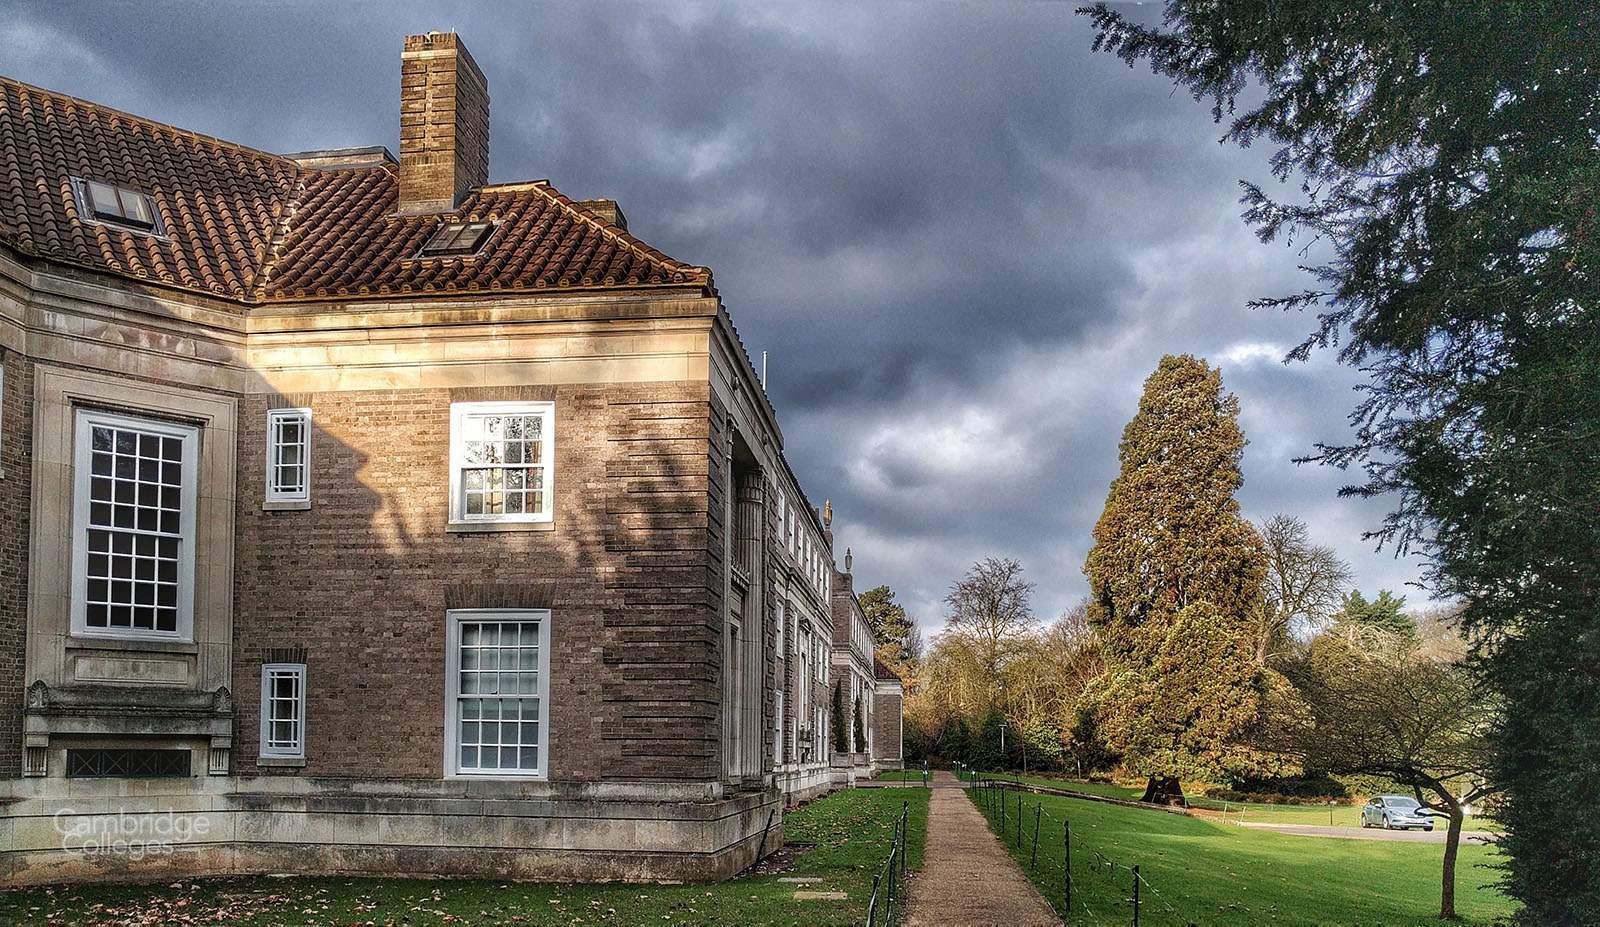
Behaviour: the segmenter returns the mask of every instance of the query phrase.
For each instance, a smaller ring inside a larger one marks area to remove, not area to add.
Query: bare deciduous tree
[[[1261,524],[1260,531],[1267,557],[1267,570],[1262,582],[1262,594],[1252,611],[1255,628],[1255,651],[1257,663],[1264,664],[1297,634],[1307,636],[1322,629],[1339,610],[1344,593],[1352,581],[1351,568],[1331,548],[1312,544],[1306,524],[1298,518],[1277,513]]]
[[[991,557],[974,564],[960,580],[953,584],[945,600],[949,610],[946,618],[945,633],[970,644],[974,649],[984,679],[997,688],[1006,649],[1010,641],[1031,630],[1036,621],[1030,602],[1035,584],[1022,580],[1022,566],[1017,559]]]

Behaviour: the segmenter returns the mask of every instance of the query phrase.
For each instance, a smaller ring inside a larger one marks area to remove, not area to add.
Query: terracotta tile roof
[[[163,125],[9,80],[0,79],[0,237],[20,251],[203,292],[238,298],[246,296],[255,284],[297,166],[282,158]],[[81,220],[71,178],[75,176],[114,184],[150,194],[166,228],[164,238]]]
[[[899,675],[890,667],[884,663],[881,659],[874,657],[873,663],[874,677],[878,680],[884,680],[903,681]]]
[[[472,191],[453,215],[395,216],[399,188],[394,164],[326,170],[158,123],[0,77],[0,241],[30,254],[249,303],[347,297],[372,298],[418,294],[577,290],[669,286],[712,287],[709,270],[673,260],[541,182],[493,185]],[[147,193],[154,201],[166,234],[154,236],[82,219],[72,187],[72,177],[103,181]],[[495,232],[478,256],[416,259],[421,248],[442,221],[495,221]]]
[[[308,171],[301,174],[303,190],[262,296],[275,300],[461,291],[543,290],[710,284],[709,272],[671,259],[578,205],[543,182],[487,186],[468,194],[454,215],[397,216],[394,212],[399,192],[393,170],[387,167],[356,170]],[[416,258],[442,221],[490,221],[498,224],[486,246],[473,258]]]

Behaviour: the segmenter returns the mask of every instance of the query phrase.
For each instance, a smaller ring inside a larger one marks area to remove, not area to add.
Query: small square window
[[[492,222],[473,222],[469,223],[442,223],[419,253],[418,257],[470,256],[478,253],[491,236],[495,226]]]
[[[92,180],[80,180],[75,184],[80,193],[83,210],[89,217],[142,231],[159,233],[157,217],[153,203],[148,195],[132,189]]]
[[[266,485],[265,499],[269,503],[294,502],[310,502],[310,481],[309,477],[311,430],[311,409],[275,409],[269,411],[267,420]]]

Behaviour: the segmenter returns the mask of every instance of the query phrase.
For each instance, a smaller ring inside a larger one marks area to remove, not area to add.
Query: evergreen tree
[[[903,606],[894,601],[895,593],[886,585],[880,585],[862,593],[857,597],[867,622],[873,633],[875,649],[884,645],[897,643],[903,645],[912,625],[911,620]]]
[[[855,735],[855,752],[861,753],[865,752],[867,748],[866,734],[861,695],[855,696],[854,713]]]
[[[1364,465],[1367,481],[1352,492],[1393,495],[1385,537],[1428,556],[1433,593],[1462,599],[1464,626],[1491,644],[1486,677],[1498,688],[1505,709],[1496,718],[1494,774],[1508,797],[1501,811],[1510,893],[1522,902],[1517,923],[1553,927],[1600,923],[1600,817],[1573,813],[1574,796],[1592,794],[1600,736],[1600,508],[1600,235],[1596,235],[1600,177],[1600,8],[1588,0],[1487,0],[1450,4],[1373,0],[1366,3],[1169,0],[1160,25],[1135,23],[1101,5],[1090,10],[1101,47],[1132,63],[1142,59],[1213,104],[1214,119],[1229,118],[1227,137],[1243,145],[1262,139],[1280,146],[1271,163],[1280,180],[1300,179],[1290,202],[1275,202],[1257,185],[1245,184],[1247,216],[1264,240],[1293,235],[1326,243],[1329,261],[1311,269],[1315,288],[1260,304],[1319,311],[1319,326],[1293,356],[1337,343],[1342,358],[1372,379],[1353,415],[1356,442],[1322,451],[1330,463]]]
[[[1405,601],[1405,596],[1394,597],[1389,590],[1380,590],[1378,598],[1369,602],[1356,588],[1344,597],[1342,610],[1334,617],[1337,622],[1347,625],[1371,627],[1410,641],[1415,641],[1419,635],[1416,622],[1402,611]]]
[[[1263,768],[1260,757],[1236,743],[1257,719],[1260,697],[1273,683],[1269,672],[1255,664],[1253,615],[1264,573],[1264,554],[1259,536],[1241,516],[1233,492],[1243,483],[1239,464],[1246,441],[1237,421],[1238,399],[1223,392],[1220,373],[1195,357],[1168,355],[1146,382],[1138,413],[1124,431],[1120,447],[1121,471],[1112,483],[1084,569],[1092,591],[1088,620],[1099,633],[1107,669],[1090,695],[1100,714],[1100,731],[1131,767],[1150,775],[1153,787],[1158,775],[1216,776],[1229,772]]]
[[[849,752],[849,746],[847,737],[846,718],[843,707],[842,683],[836,682],[833,689],[830,719],[831,738],[834,752],[839,753]]]

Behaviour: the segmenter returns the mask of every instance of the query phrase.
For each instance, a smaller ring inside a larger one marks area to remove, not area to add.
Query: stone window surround
[[[206,712],[206,718],[231,716],[231,702],[232,586],[237,408],[234,399],[196,389],[40,364],[36,371],[34,439],[25,678],[52,688],[79,684],[75,668],[82,658],[94,663],[97,683],[109,681],[103,670],[163,666],[159,681],[133,677],[117,679],[137,702],[140,687],[157,684],[165,691],[189,691],[209,704],[213,697],[227,709]],[[187,423],[200,428],[195,538],[194,631],[191,642],[79,636],[71,632],[71,529],[74,419],[79,407]],[[36,774],[44,774],[43,754],[54,733],[115,737],[133,722],[95,710],[53,720],[48,714],[27,717],[26,747],[40,754]],[[169,724],[171,736],[207,736],[212,743],[211,774],[227,773],[231,722],[190,720]]]
[[[444,766],[445,778],[543,781],[549,779],[551,738],[549,731],[551,610],[546,608],[459,608],[446,611],[446,676]],[[461,657],[461,624],[496,620],[504,621],[537,622],[539,626],[538,686],[536,696],[539,700],[538,745],[539,767],[531,771],[507,770],[460,770],[458,701],[460,697]]]
[[[311,507],[311,477],[312,410],[308,408],[273,408],[267,412],[265,464],[266,476],[263,510],[305,510]],[[296,420],[300,423],[302,438],[300,442],[302,478],[299,488],[282,489],[277,482],[281,453],[285,447],[281,442],[280,425]]]
[[[199,430],[192,424],[81,407],[74,410],[72,549],[72,634],[77,637],[193,642],[196,483]],[[87,619],[89,555],[88,534],[91,528],[89,459],[91,451],[90,433],[97,425],[179,439],[183,448],[177,580],[178,590],[176,629],[170,632],[140,628],[88,627]]]
[[[450,408],[449,473],[449,506],[447,531],[553,530],[557,482],[555,452],[555,402],[542,401],[484,401],[452,402]],[[462,484],[462,472],[465,465],[462,420],[466,415],[495,414],[542,415],[543,421],[542,455],[544,504],[541,512],[516,515],[469,516],[464,513],[464,490]]]

